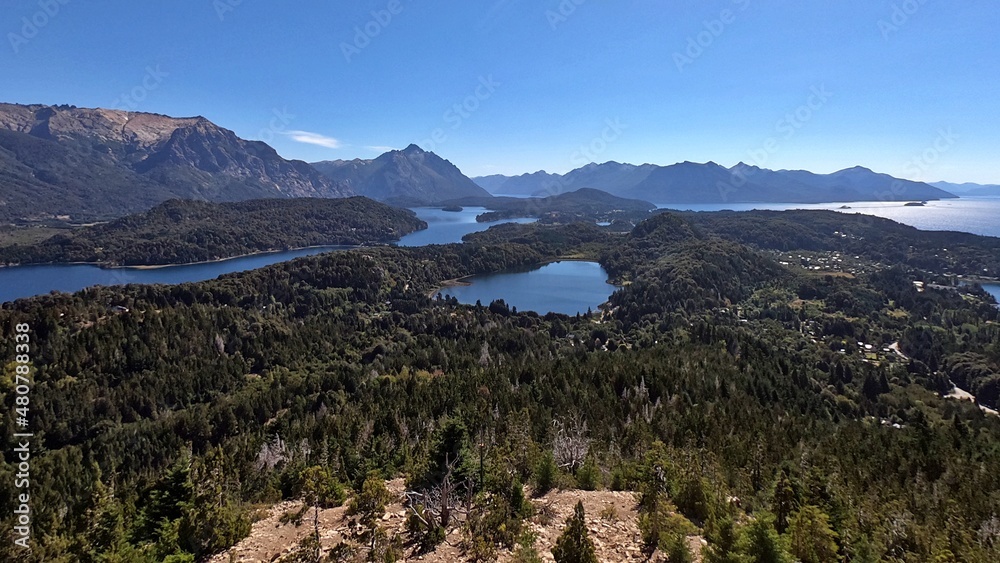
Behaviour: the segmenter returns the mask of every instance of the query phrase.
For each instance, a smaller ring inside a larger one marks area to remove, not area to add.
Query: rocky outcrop
[[[265,143],[243,139],[203,117],[176,118],[155,114],[58,106],[0,104],[0,217],[10,220],[68,216],[75,220],[114,217],[147,209],[165,200],[177,198],[216,201],[239,201],[249,199],[295,197],[342,197],[354,194],[345,184],[323,176],[305,162],[286,160]]]

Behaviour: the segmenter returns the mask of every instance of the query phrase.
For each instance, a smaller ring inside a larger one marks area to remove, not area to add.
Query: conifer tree
[[[792,559],[785,548],[783,540],[774,527],[774,517],[767,514],[759,514],[746,528],[740,542],[740,551],[756,563],[791,563]]]
[[[788,532],[791,553],[803,563],[821,563],[829,561],[835,561],[837,557],[838,547],[836,542],[838,535],[830,528],[828,516],[815,506],[808,505],[803,507],[790,519]]]
[[[571,517],[567,519],[566,526],[552,551],[556,563],[598,563],[595,548],[588,536],[588,531],[586,526],[585,513],[582,502],[578,502]]]
[[[558,470],[551,452],[546,452],[541,459],[538,464],[535,471],[535,488],[534,492],[535,496],[542,496],[549,492],[555,485],[556,479],[558,474]]]

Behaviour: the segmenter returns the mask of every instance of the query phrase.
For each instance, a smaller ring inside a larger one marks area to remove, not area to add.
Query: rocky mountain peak
[[[43,199],[51,198],[53,214],[76,218],[111,217],[147,209],[160,202],[171,198],[229,201],[273,197],[340,197],[353,195],[347,186],[323,176],[303,162],[286,160],[264,142],[245,140],[202,116],[177,118],[159,114],[67,106],[0,104],[0,150],[0,175],[0,185],[18,187],[5,196],[4,216],[15,217],[33,216],[32,194],[40,194]]]

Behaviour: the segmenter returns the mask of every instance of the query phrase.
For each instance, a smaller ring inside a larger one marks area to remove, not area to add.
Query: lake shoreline
[[[464,280],[475,277],[471,275],[458,278],[451,279],[440,282],[439,286],[428,291],[427,296],[432,299],[443,290],[452,287],[465,287],[470,286],[473,284]]]
[[[427,296],[432,299],[440,295],[447,295],[468,306],[477,303],[487,304],[497,299],[503,299],[508,305],[520,311],[532,311],[540,315],[555,313],[572,316],[590,311],[606,311],[613,293],[620,287],[596,259],[581,255],[549,258],[529,265],[497,271],[480,273],[443,281],[427,292]],[[522,276],[531,276],[531,282],[525,285]],[[593,266],[600,270],[599,274],[588,266]],[[539,287],[551,288],[546,290]]]
[[[850,214],[858,214],[884,218],[925,231],[940,231],[970,234],[1000,239],[1000,228],[995,218],[1000,208],[1000,197],[981,197],[963,197],[928,201],[928,205],[920,207],[907,207],[900,201],[859,201],[846,203],[851,209],[841,209],[841,202],[811,203],[735,203],[731,202],[710,204],[658,204],[659,209],[677,212],[741,212],[754,210],[767,211],[788,211],[792,210],[813,211],[833,211]]]
[[[395,240],[374,241],[359,245],[343,244],[322,244],[260,250],[208,260],[170,264],[115,264],[108,261],[56,261],[0,265],[0,303],[43,295],[51,292],[72,293],[94,286],[117,286],[129,284],[165,284],[170,285],[208,280],[223,275],[257,269],[299,258],[343,250],[354,251],[384,247],[401,249],[432,245],[461,244],[461,237],[472,232],[484,231],[488,226],[475,223],[476,208],[465,208],[461,213],[422,209],[415,210],[428,227],[407,234]]]
[[[960,281],[966,283],[973,283],[981,285],[1000,285],[1000,278],[995,278],[972,276],[958,278]]]
[[[428,291],[427,296],[432,299],[440,292],[450,287],[467,287],[473,284],[467,280],[483,274],[473,274],[439,282],[437,287]],[[564,261],[571,262],[590,262],[599,263],[596,259],[585,257],[557,257],[546,259],[531,266],[531,270],[539,269],[547,265]],[[616,287],[620,287],[614,284],[609,277],[607,283]],[[494,272],[495,274],[504,272]]]
[[[261,251],[224,258],[194,262],[173,264],[151,265],[106,266],[100,266],[105,269],[112,269],[153,270],[181,266],[191,266],[217,263],[240,259],[279,253],[286,252],[295,252],[305,250],[323,249],[338,250],[349,250],[374,247],[379,245],[367,244],[369,245],[317,245]]]
[[[93,266],[105,270],[152,270],[175,267],[192,266],[211,264],[215,264],[228,261],[287,252],[296,252],[304,250],[324,249],[339,250],[349,250],[363,248],[369,248],[390,245],[386,244],[340,245],[317,245],[266,250],[203,261],[162,264],[130,265],[117,265],[104,262],[85,262],[81,261],[67,262],[44,262],[20,264],[0,264],[0,269],[40,266]]]

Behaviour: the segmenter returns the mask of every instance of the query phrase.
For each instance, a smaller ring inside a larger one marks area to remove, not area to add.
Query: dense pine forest
[[[312,246],[333,246],[391,242],[427,226],[410,211],[396,208],[362,197],[338,199],[271,199],[224,203],[178,200],[167,201],[146,212],[127,216],[108,223],[80,228],[72,232],[58,234],[38,244],[16,244],[0,248],[0,263],[21,264],[84,262],[115,266],[183,264],[221,259],[260,252]]]
[[[533,517],[525,496],[559,488],[635,490],[645,546],[678,561],[690,560],[681,540],[695,530],[707,539],[706,562],[992,562],[1000,560],[1000,418],[980,407],[997,408],[1000,391],[1000,309],[976,284],[954,285],[954,275],[997,274],[1000,251],[996,238],[925,233],[880,220],[833,213],[661,214],[622,235],[591,225],[503,225],[467,237],[465,244],[412,248],[376,247],[329,253],[196,284],[97,288],[6,303],[0,313],[4,335],[27,323],[32,341],[33,530],[31,554],[0,541],[0,559],[7,561],[196,561],[226,550],[248,534],[259,507],[303,497],[311,507],[350,503],[358,540],[321,554],[324,560],[390,560],[440,544],[447,526],[461,526],[463,551],[469,560],[494,561],[498,549],[527,545],[525,520]],[[561,256],[597,259],[621,286],[604,309],[576,317],[516,311],[502,301],[471,306],[429,297],[442,281],[542,263]],[[7,360],[0,386],[3,406],[0,518],[15,513],[15,362]],[[376,526],[386,503],[383,481],[402,476],[415,501],[405,538],[385,537]],[[583,519],[571,519],[556,557],[563,561],[588,560]],[[955,384],[977,396],[981,405],[943,397]],[[306,546],[287,560],[315,561],[316,546]],[[526,547],[517,551],[520,562],[541,560]],[[128,244],[113,259],[128,263]]]

